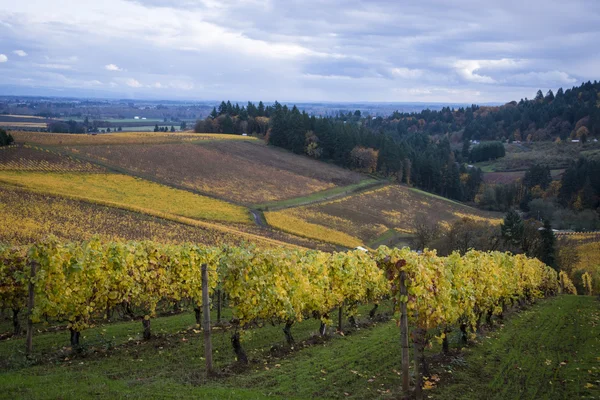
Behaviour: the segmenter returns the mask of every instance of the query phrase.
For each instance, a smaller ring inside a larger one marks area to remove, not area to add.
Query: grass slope
[[[569,399],[600,398],[600,301],[590,296],[562,296],[541,303],[528,310],[512,316],[503,328],[493,333],[479,345],[466,351],[466,366],[453,369],[453,373],[443,375],[441,387],[430,393],[432,399],[456,399],[458,393],[461,399]]]

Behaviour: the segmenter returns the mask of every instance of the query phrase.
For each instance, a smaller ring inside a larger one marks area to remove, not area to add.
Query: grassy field
[[[23,187],[33,191],[58,195],[94,202],[101,204],[139,211],[158,216],[162,214],[167,214],[195,219],[202,219],[227,222],[251,222],[249,214],[245,208],[214,199],[175,189],[140,179],[118,174],[58,173],[47,173],[7,171],[0,175],[0,182]]]
[[[71,157],[62,155],[57,152],[30,145],[16,145],[14,146],[0,147],[0,171],[35,171],[58,172],[105,172],[106,170],[100,166]]]
[[[146,144],[169,143],[183,143],[220,140],[231,141],[237,140],[248,141],[259,140],[253,137],[246,137],[239,135],[230,135],[206,133],[207,134],[199,134],[187,132],[132,132],[110,133],[91,135],[93,134],[60,134],[37,132],[11,131],[11,133],[17,143],[23,143],[36,144],[50,146],[61,146],[92,145],[97,144],[101,145],[114,144]]]
[[[363,177],[359,174],[264,145],[235,140],[237,141],[206,141],[199,145],[186,143],[174,144],[155,144],[142,146],[120,145],[70,147],[77,155],[151,179],[156,179],[168,184],[173,184],[243,204],[250,204],[268,201],[294,198],[342,185],[357,183]]]
[[[3,368],[0,377],[0,398],[65,399],[89,398],[222,398],[226,399],[291,398],[296,399],[323,398],[390,399],[400,397],[400,352],[398,328],[393,321],[377,323],[373,326],[347,331],[345,336],[335,334],[326,342],[311,339],[318,329],[318,321],[311,319],[293,326],[293,332],[298,344],[289,353],[273,350],[285,347],[281,327],[267,324],[244,335],[243,343],[252,361],[247,368],[236,368],[227,330],[217,329],[213,331],[214,358],[220,377],[207,378],[204,373],[202,356],[203,336],[200,330],[194,330],[194,318],[190,312],[152,320],[152,327],[157,336],[146,343],[140,340],[140,321],[107,324],[85,331],[82,339],[85,344],[81,354],[72,353],[64,344],[69,340],[67,331],[38,333],[34,337],[34,361],[26,361],[19,351],[24,345],[24,339],[0,340],[0,354]],[[493,331],[485,331],[478,336],[475,344],[460,351],[457,340],[451,335],[451,356],[440,357],[440,345],[435,342],[426,352],[431,362],[433,387],[425,392],[427,399],[591,399],[600,396],[600,303],[592,297],[560,296],[539,303],[520,313],[513,314]],[[381,312],[389,312],[389,306],[382,305]],[[226,308],[224,318],[231,316]]]
[[[421,191],[397,185],[389,185],[385,187],[360,193],[352,196],[313,205],[282,210],[275,213],[277,220],[275,227],[285,230],[294,230],[295,234],[316,238],[317,229],[313,225],[324,227],[344,233],[364,243],[376,241],[392,228],[399,234],[412,234],[415,219],[422,216],[433,222],[438,222],[444,225],[463,217],[468,217],[478,220],[484,220],[497,225],[501,222],[501,214],[481,211],[453,201]],[[297,223],[298,220],[305,221],[307,229]],[[327,233],[320,234],[321,240],[327,239]]]
[[[460,399],[596,399],[600,397],[600,301],[590,296],[561,296],[541,303],[524,312],[512,316],[506,324],[483,339],[479,345],[465,351],[462,367],[456,368],[450,364],[445,366],[445,372],[441,372],[441,387],[429,393],[432,399],[455,399],[460,392]]]

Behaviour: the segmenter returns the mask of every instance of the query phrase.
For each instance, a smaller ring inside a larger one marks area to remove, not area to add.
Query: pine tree
[[[524,230],[524,225],[523,221],[518,213],[512,208],[506,215],[503,222],[501,226],[501,235],[505,242],[506,243],[516,247],[520,247],[523,238]]]
[[[555,237],[549,220],[544,220],[544,225],[540,232],[541,240],[541,244],[540,253],[538,258],[543,262],[549,266],[556,268],[555,257]]]

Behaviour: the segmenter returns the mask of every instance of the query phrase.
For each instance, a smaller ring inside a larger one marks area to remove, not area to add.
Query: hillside
[[[381,239],[392,239],[385,244],[409,244],[414,232],[416,221],[424,219],[428,222],[437,223],[447,227],[451,222],[466,217],[498,225],[501,221],[502,214],[483,211],[424,192],[398,185],[389,185],[382,188],[372,190],[335,200],[277,211],[265,212],[267,221],[276,227],[303,236],[325,240],[330,234],[328,228],[342,233],[346,236],[335,239],[351,248],[359,243],[367,244],[376,243]],[[298,225],[297,220],[305,222]]]
[[[208,141],[197,144],[156,144],[140,146],[116,145],[75,146],[67,148],[76,155],[143,176],[148,176],[169,184],[174,184],[238,203],[249,204],[280,200],[303,196],[335,187],[357,183],[362,179],[362,175],[331,165],[327,165],[271,147],[262,145],[257,140],[239,141]]]

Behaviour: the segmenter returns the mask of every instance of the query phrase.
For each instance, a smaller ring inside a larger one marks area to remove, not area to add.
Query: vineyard
[[[16,145],[0,148],[0,171],[9,171],[13,170],[17,171],[64,172],[105,172],[104,168],[87,162],[83,162],[75,158],[61,155],[60,153],[29,145]]]
[[[455,253],[448,257],[439,257],[430,250],[421,255],[407,249],[395,250],[382,247],[372,254],[356,251],[329,253],[307,250],[262,250],[252,247],[201,247],[189,244],[169,245],[150,242],[105,242],[96,240],[80,243],[65,243],[52,238],[27,247],[2,247],[0,251],[0,290],[1,308],[12,310],[15,316],[14,333],[20,333],[18,314],[26,309],[29,316],[28,343],[32,343],[33,323],[44,321],[66,321],[71,334],[71,345],[80,346],[80,333],[117,313],[140,319],[145,340],[152,336],[151,321],[166,305],[194,308],[198,324],[209,305],[204,300],[211,296],[219,313],[223,302],[231,308],[231,341],[238,363],[245,364],[250,360],[243,346],[245,334],[259,324],[282,324],[286,343],[294,347],[293,327],[306,319],[316,318],[320,324],[319,332],[324,335],[337,318],[337,330],[342,330],[342,315],[349,316],[352,325],[361,304],[372,304],[371,315],[377,313],[377,305],[388,298],[393,298],[394,310],[400,313],[401,338],[407,351],[409,326],[412,331],[416,372],[414,384],[418,394],[428,370],[424,352],[427,343],[435,337],[444,342],[444,351],[448,350],[448,333],[455,328],[461,332],[461,340],[467,343],[484,319],[489,322],[494,315],[502,318],[503,313],[514,305],[573,290],[567,275],[557,276],[556,272],[535,259],[495,252],[489,253],[471,251],[463,256]],[[408,384],[408,359],[403,357],[403,383]],[[207,267],[206,289],[202,289],[201,266]]]
[[[75,199],[137,211],[161,217],[165,215],[179,216],[194,219],[203,219],[229,222],[250,223],[249,213],[244,208],[215,199],[172,188],[126,175],[114,174],[66,173],[50,173],[7,171],[0,176],[0,182],[21,187],[37,192],[59,195]]]
[[[59,134],[40,132],[10,131],[17,143],[22,143],[55,146],[82,145],[133,144],[184,143],[221,140],[229,141],[244,140],[242,141],[255,140],[255,138],[237,135],[207,134],[198,134],[186,132],[181,133],[159,132],[126,132],[99,134],[95,135],[85,134]]]
[[[23,245],[41,240],[49,234],[55,235],[63,240],[86,240],[98,235],[105,240],[157,240],[170,243],[180,243],[191,241],[208,245],[219,245],[223,244],[238,245],[252,240],[242,232],[235,233],[217,229],[209,226],[193,226],[111,207],[44,194],[40,194],[18,189],[0,187],[0,242]],[[262,246],[269,246],[268,242],[260,242]]]
[[[318,204],[265,213],[269,223],[278,228],[292,231],[296,234],[308,237],[320,239],[328,235],[327,231],[332,229],[344,234],[343,245],[354,248],[356,243],[370,243],[391,229],[409,235],[413,233],[415,221],[420,218],[445,225],[461,218],[466,217],[479,221],[485,221],[495,225],[501,222],[499,214],[481,211],[468,206],[399,185],[389,185],[382,188],[368,191],[351,196]],[[289,222],[301,220],[302,224]],[[338,238],[337,243],[343,244]]]
[[[186,143],[170,144],[155,144],[142,146],[120,145],[92,146],[80,146],[68,147],[74,154],[142,176],[170,184],[177,185],[238,203],[251,204],[297,197],[333,188],[340,185],[348,185],[356,183],[362,179],[362,175],[326,164],[268,146],[240,140],[224,141],[206,141],[195,144]]]

